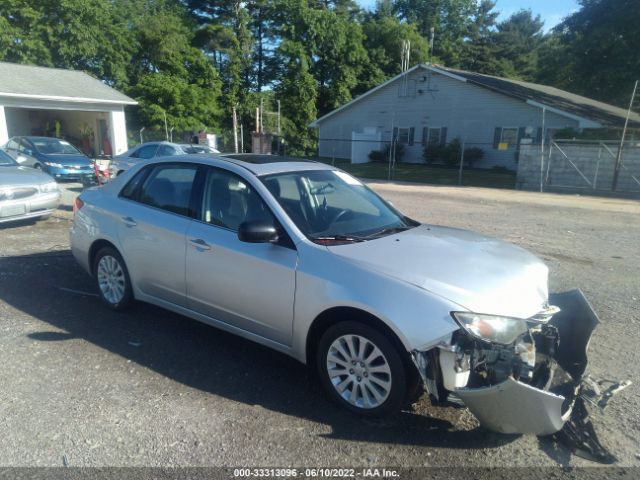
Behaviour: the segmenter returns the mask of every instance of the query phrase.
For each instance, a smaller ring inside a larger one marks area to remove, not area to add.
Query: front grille
[[[0,188],[0,201],[13,200],[23,199],[28,198],[38,193],[38,189],[34,187],[14,187],[12,188],[6,188],[4,189]]]
[[[77,170],[87,170],[92,168],[91,166],[83,165],[64,165],[62,166],[66,169]]]

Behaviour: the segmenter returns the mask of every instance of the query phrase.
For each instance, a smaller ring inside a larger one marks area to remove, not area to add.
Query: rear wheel
[[[39,163],[35,163],[33,167],[33,168],[38,170],[42,170],[42,165]]]
[[[119,253],[113,247],[104,247],[99,251],[94,260],[94,273],[100,297],[105,304],[111,309],[119,311],[127,308],[133,303],[133,295],[129,275],[124,261]]]
[[[355,413],[367,416],[382,416],[400,410],[403,405],[407,388],[406,380],[407,376],[400,354],[390,341],[379,331],[365,324],[358,322],[346,321],[331,326],[321,337],[316,358],[316,364],[322,385],[332,399]]]

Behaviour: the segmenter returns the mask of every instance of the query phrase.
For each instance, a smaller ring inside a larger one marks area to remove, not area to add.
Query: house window
[[[518,127],[503,127],[501,132],[500,141],[501,144],[506,144],[507,148],[517,145],[518,137]]]
[[[412,127],[396,127],[394,130],[396,139],[399,144],[408,145],[410,146],[414,144],[414,135],[415,129]]]
[[[446,137],[447,127],[423,127],[423,133],[422,144],[425,146],[433,146],[444,145],[446,142]]]
[[[427,144],[430,145],[437,145],[441,144],[441,130],[440,126],[435,128],[428,128],[428,132]]]

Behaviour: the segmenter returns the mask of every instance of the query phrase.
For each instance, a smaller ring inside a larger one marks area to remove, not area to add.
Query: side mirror
[[[28,156],[33,156],[33,151],[29,149],[25,149],[24,148],[23,153]]]
[[[250,222],[244,222],[239,225],[237,234],[240,241],[251,243],[263,243],[274,242],[278,240],[278,234],[276,229],[273,224],[259,221],[252,221]]]

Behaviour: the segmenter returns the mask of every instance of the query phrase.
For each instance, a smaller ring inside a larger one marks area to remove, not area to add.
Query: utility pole
[[[433,57],[434,43],[435,31],[434,27],[430,27],[429,47],[429,65],[433,65]]]
[[[614,173],[612,185],[612,189],[614,192],[617,188],[619,173],[621,167],[622,161],[622,154],[626,132],[629,120],[630,115],[633,107],[638,85],[638,80],[636,80],[630,102],[625,121],[620,142],[619,148],[617,153]]]
[[[543,186],[544,164],[544,155],[545,133],[545,119],[546,109],[547,108],[543,107],[542,112],[542,124],[541,128],[542,132],[541,137],[540,165],[540,192],[543,193]]]
[[[263,109],[264,111],[263,103],[263,99],[261,95],[260,102],[260,110],[259,121],[260,125],[259,132],[262,134],[264,132],[263,125]]]
[[[238,154],[238,141],[237,122],[237,118],[236,107],[234,106],[232,110],[233,131],[234,137],[234,152]]]
[[[169,141],[168,127],[167,122],[166,111],[163,110],[164,119],[165,129],[165,135],[166,141]]]
[[[465,146],[465,142],[463,141],[461,145],[460,163],[458,175],[458,185],[461,186],[462,184],[463,170],[464,158]]]
[[[280,100],[277,100],[278,111],[277,118],[277,124],[278,134],[280,137],[281,133],[281,104]]]

